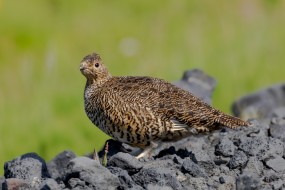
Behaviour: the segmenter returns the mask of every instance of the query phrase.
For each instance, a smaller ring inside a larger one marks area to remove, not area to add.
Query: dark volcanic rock
[[[88,182],[86,185],[86,182],[78,178],[70,178],[68,181],[68,185],[69,189],[75,189],[79,190],[84,189],[90,189],[93,187],[88,186]]]
[[[282,157],[279,157],[271,159],[266,162],[266,165],[274,170],[274,171],[279,172],[284,172],[285,170],[285,161]]]
[[[231,140],[230,141],[227,137],[223,137],[220,141],[218,145],[216,147],[215,153],[218,154],[220,154],[227,157],[227,156],[231,156],[235,154],[234,153],[236,149],[236,147]]]
[[[190,92],[205,102],[209,104],[211,104],[211,97],[214,89],[216,85],[216,80],[213,78],[209,76],[202,71],[198,69],[192,69],[194,70],[189,70],[184,72],[182,79],[179,81],[174,82],[175,85],[185,90]]]
[[[252,175],[243,175],[239,176],[237,180],[236,185],[237,190],[259,190],[260,188],[260,184],[259,180],[260,181],[256,176]]]
[[[175,160],[173,156],[169,155],[156,160],[148,160],[148,161],[144,163],[143,168],[137,173],[132,176],[133,180],[139,185],[144,187],[145,188],[150,184],[154,185],[155,184],[159,185],[161,189],[162,188],[170,187],[174,189],[180,189],[181,185],[178,179],[179,177],[184,176],[179,170],[179,165],[175,164],[173,160]]]
[[[228,164],[229,168],[234,169],[238,167],[242,167],[246,164],[247,160],[247,157],[245,153],[241,151],[236,151],[234,155],[231,158]]]
[[[285,84],[277,84],[264,89],[259,91],[243,97],[235,101],[232,106],[232,110],[235,116],[241,117],[242,118],[246,120],[249,119],[256,118],[258,119],[263,118],[267,118],[272,115],[273,110],[280,107],[285,106]]]
[[[282,157],[284,153],[284,150],[285,146],[283,142],[278,139],[274,138],[269,138],[269,151],[266,153],[267,157],[267,158],[271,158]]]
[[[119,179],[121,184],[120,187],[124,189],[143,189],[143,188],[137,185],[130,176],[127,171],[122,169],[118,167],[109,167],[110,172],[115,175],[118,176]]]
[[[109,158],[118,153],[121,152],[125,153],[130,152],[137,150],[137,148],[132,147],[126,144],[124,144],[118,141],[111,139],[110,139],[106,141],[104,146],[103,149],[98,152],[98,156],[102,159],[105,154],[105,149],[107,142],[108,144],[108,152],[107,157]]]
[[[260,159],[262,159],[266,157],[267,156],[266,154],[269,150],[269,144],[267,139],[263,137],[259,136],[255,136],[257,137],[243,137],[241,138],[241,142],[239,148],[244,151],[247,155],[252,156],[256,156]]]
[[[224,177],[220,177],[219,180],[220,183],[223,184],[225,183],[225,181]]]
[[[285,143],[285,124],[283,125],[271,124],[270,127],[270,131],[269,129],[270,136],[281,140],[281,141]]]
[[[261,176],[263,173],[263,163],[260,161],[255,157],[249,157],[244,169],[242,169],[243,173],[251,173]]]
[[[103,187],[107,187],[114,188],[120,185],[120,183],[118,177],[112,174],[108,169],[104,167],[98,162],[89,158],[85,157],[78,157],[71,160],[68,165],[68,168],[65,181],[68,181],[69,186],[71,183],[73,187],[79,186],[79,187],[83,186],[87,188],[99,189]],[[77,178],[80,180],[74,180],[76,181],[73,180]]]
[[[0,190],[4,189],[3,188],[2,186],[3,186],[5,181],[5,177],[4,176],[0,176]]]
[[[168,186],[174,189],[181,189],[182,187],[180,183],[176,178],[175,173],[173,173],[173,171],[167,168],[147,168],[145,169],[143,168],[136,174],[132,176],[133,180],[139,185],[145,188],[147,188],[148,185],[158,185],[161,189]]]
[[[187,178],[183,183],[183,187],[186,189],[193,190],[191,189],[196,190],[202,190],[209,189],[207,182],[208,181],[204,178],[200,177],[197,178],[191,177]]]
[[[111,157],[111,158],[108,162],[108,166],[112,166],[119,167],[123,169],[128,171],[130,173],[136,173],[143,167],[141,163],[133,156],[127,153],[123,153],[121,152],[117,154]]]
[[[63,183],[62,185],[60,185],[53,179],[49,178],[45,180],[41,183],[41,184],[39,189],[44,190],[50,190],[63,189],[64,187]]]
[[[189,173],[191,176],[196,177],[207,177],[207,175],[203,169],[196,164],[191,160],[188,158],[186,159],[185,159],[182,165],[181,171],[185,173]]]
[[[50,177],[50,174],[48,173],[46,164],[44,160],[39,156],[35,153],[27,153],[11,161],[5,163],[4,168],[4,175],[6,179],[11,178],[15,178],[24,180],[34,187],[38,187],[42,180]]]
[[[173,190],[173,188],[169,186],[164,186],[152,184],[148,184],[146,187],[147,190],[162,190],[160,189],[167,190]]]
[[[64,180],[64,176],[66,175],[67,164],[68,166],[69,161],[76,157],[76,155],[71,151],[64,151],[60,153],[54,158],[49,162],[48,162],[47,166],[49,173],[51,176],[51,178],[56,179],[54,180],[60,181]]]
[[[212,175],[213,172],[215,172],[214,169],[216,167],[213,159],[209,154],[213,153],[214,149],[212,152],[211,150],[207,151],[201,151],[193,150],[191,155],[190,157],[193,162],[199,165],[200,168],[201,166],[201,170],[204,170],[208,175]]]
[[[2,185],[3,190],[8,190],[12,189],[10,190],[26,189],[33,189],[34,187],[25,180],[21,179],[13,178],[8,178],[10,179],[6,179]]]
[[[279,118],[283,120],[285,119],[285,105],[281,107],[277,107],[272,110],[272,114],[271,114],[270,118]]]

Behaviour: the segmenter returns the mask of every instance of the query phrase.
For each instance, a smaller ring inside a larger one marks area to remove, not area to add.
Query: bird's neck
[[[100,79],[99,81],[98,78],[87,78],[86,87],[90,86],[94,86],[95,88],[99,88],[103,86],[104,86],[105,83],[113,77],[110,75],[109,75],[105,76],[106,77]]]

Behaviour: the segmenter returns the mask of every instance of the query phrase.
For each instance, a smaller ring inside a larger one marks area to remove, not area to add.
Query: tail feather
[[[244,121],[239,118],[225,114],[222,113],[222,114],[218,116],[215,120],[215,122],[219,123],[227,127],[234,129],[241,126],[252,126],[252,124],[250,122]]]

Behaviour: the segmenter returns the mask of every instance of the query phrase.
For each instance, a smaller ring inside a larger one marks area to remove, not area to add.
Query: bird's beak
[[[84,61],[80,63],[80,67],[79,68],[82,73],[83,69],[84,71],[86,67],[86,62]]]

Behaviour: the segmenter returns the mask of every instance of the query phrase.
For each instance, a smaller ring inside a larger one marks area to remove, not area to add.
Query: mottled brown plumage
[[[248,126],[251,124],[238,118],[227,115],[203,102],[188,92],[160,79],[149,77],[132,76],[118,77],[113,77],[107,70],[98,54],[94,53],[85,57],[80,64],[80,70],[87,80],[84,93],[85,111],[90,120],[98,127],[107,134],[119,141],[141,148],[146,150],[138,156],[140,157],[148,153],[159,144],[164,141],[174,141],[190,135],[214,130],[221,126],[226,126],[231,128],[235,128],[239,126]]]

